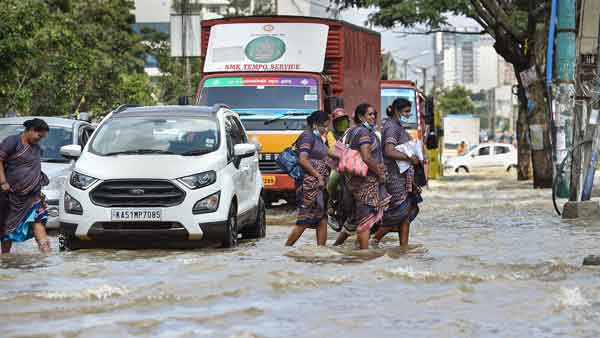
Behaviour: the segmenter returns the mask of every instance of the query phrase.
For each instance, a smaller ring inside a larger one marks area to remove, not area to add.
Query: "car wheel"
[[[455,171],[456,173],[460,173],[462,169],[465,173],[469,173],[469,172],[468,168],[464,166],[462,166],[458,167]]]
[[[243,237],[248,239],[252,239],[263,238],[266,236],[266,209],[264,201],[261,196],[259,199],[257,217],[255,223],[245,227],[249,229],[247,230],[244,229],[243,233]]]
[[[69,251],[76,250],[81,248],[81,246],[79,242],[80,240],[76,237],[71,235],[63,234],[65,233],[60,233],[58,237],[59,243],[59,251]]]
[[[234,202],[230,208],[226,227],[224,235],[222,239],[222,248],[231,248],[236,246],[238,238],[237,239],[238,234],[237,229],[237,208]]]

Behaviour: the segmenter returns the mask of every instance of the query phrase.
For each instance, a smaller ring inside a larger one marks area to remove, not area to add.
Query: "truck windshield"
[[[219,103],[223,103],[242,115],[246,114],[261,115],[271,115],[275,116],[291,112],[308,114],[319,108],[319,97],[317,80],[309,77],[216,77],[205,80],[201,93],[200,104],[210,106]]]
[[[398,97],[406,99],[411,102],[412,106],[411,117],[408,119],[402,118],[402,123],[410,125],[417,125],[417,109],[415,101],[416,101],[416,90],[411,88],[383,88],[381,91],[381,111],[385,112],[388,106]]]
[[[71,162],[60,155],[60,148],[63,146],[73,144],[73,138],[72,129],[64,127],[50,125],[49,131],[45,138],[42,139],[39,144],[43,151],[41,160],[42,162],[65,163]],[[5,124],[0,124],[0,141],[11,135],[15,135],[21,133],[25,129],[23,125]]]

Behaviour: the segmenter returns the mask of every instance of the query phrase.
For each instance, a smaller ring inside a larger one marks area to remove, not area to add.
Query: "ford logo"
[[[142,189],[131,189],[129,192],[134,195],[141,195],[145,194],[145,191]]]

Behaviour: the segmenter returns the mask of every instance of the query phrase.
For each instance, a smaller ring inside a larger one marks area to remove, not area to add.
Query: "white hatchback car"
[[[518,161],[517,150],[511,144],[497,143],[485,143],[477,146],[464,155],[460,156],[447,158],[444,164],[444,168],[451,170],[457,173],[462,170],[468,173],[469,172],[476,168],[496,168],[500,167],[508,171],[512,168],[517,166]]]
[[[256,145],[250,144],[237,114],[222,105],[211,107],[187,106],[125,107],[116,110],[105,117],[83,151],[74,145],[61,148],[63,156],[77,159],[61,204],[60,244],[62,249],[75,249],[87,247],[116,247],[120,248],[149,247],[195,247],[206,242],[218,242],[224,247],[236,246],[239,234],[246,238],[262,238],[266,234],[265,207],[262,197],[262,181],[258,165],[258,153]]]

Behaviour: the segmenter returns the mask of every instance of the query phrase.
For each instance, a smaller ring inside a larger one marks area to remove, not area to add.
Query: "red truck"
[[[203,105],[224,103],[239,114],[251,141],[261,145],[260,167],[263,177],[265,202],[269,203],[284,199],[290,202],[295,202],[295,183],[290,177],[280,170],[275,161],[279,153],[294,142],[299,134],[306,128],[306,118],[312,111],[321,109],[329,112],[342,105],[350,114],[359,103],[368,102],[376,106],[380,101],[380,34],[342,21],[315,18],[288,16],[266,16],[262,17],[243,17],[208,20],[202,22],[202,40],[203,76],[198,86],[196,102]]]

